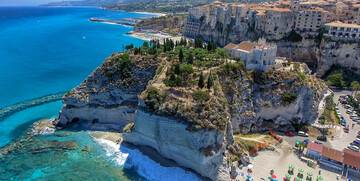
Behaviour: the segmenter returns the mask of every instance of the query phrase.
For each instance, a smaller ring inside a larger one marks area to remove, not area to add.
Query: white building
[[[245,41],[237,45],[231,43],[224,47],[229,53],[232,57],[236,58],[237,57],[241,57],[241,62],[242,60],[245,64],[247,69],[256,69],[264,71],[267,70],[271,69],[276,66],[275,65],[275,61],[277,52],[277,45],[267,44],[265,39],[258,39],[260,40],[256,43]]]
[[[338,22],[334,22],[325,24],[326,27],[328,31],[328,35],[334,40],[342,39],[351,40],[357,41],[360,40],[360,25],[354,24],[348,24],[337,21]]]

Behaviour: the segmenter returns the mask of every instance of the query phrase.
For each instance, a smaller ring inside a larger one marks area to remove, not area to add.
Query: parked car
[[[352,114],[353,112],[353,111],[349,109],[345,112],[348,114]]]
[[[311,141],[316,144],[322,145],[322,143],[317,141]]]
[[[344,123],[344,120],[341,124],[342,126],[346,126],[346,120]]]
[[[360,145],[360,141],[356,140],[353,141],[354,145],[355,145],[359,147]]]
[[[360,140],[360,135],[356,135],[358,136],[355,138],[359,138]]]
[[[306,139],[302,142],[305,144],[308,144],[309,140],[310,139]]]
[[[288,131],[286,132],[286,136],[294,136],[294,134],[292,132]]]
[[[318,140],[326,142],[327,141],[327,137],[325,136],[321,136],[317,137],[317,141]]]
[[[358,135],[360,135],[360,131],[359,130]]]
[[[359,152],[359,147],[358,147],[354,145],[349,145],[348,148],[353,151],[358,152]]]
[[[308,137],[308,134],[302,131],[299,131],[298,134],[298,136]]]

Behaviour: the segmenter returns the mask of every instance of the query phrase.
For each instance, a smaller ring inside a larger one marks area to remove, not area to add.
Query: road
[[[356,122],[352,121],[350,118],[349,114],[346,113],[346,109],[339,103],[338,108],[339,106],[339,111],[345,119],[346,120],[348,125],[350,125],[350,129],[349,133],[345,133],[342,129],[339,137],[334,138],[334,140],[329,140],[330,144],[331,144],[332,148],[340,150],[346,149],[348,145],[356,139],[357,134],[360,130],[360,125],[356,124]],[[341,95],[347,95],[353,93],[350,91],[340,91],[334,90],[334,102],[337,103],[340,96]],[[355,126],[352,130],[351,126],[354,122],[355,124]]]

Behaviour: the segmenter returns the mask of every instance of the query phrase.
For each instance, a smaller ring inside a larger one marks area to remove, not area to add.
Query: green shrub
[[[294,101],[297,97],[298,96],[294,93],[292,93],[290,94],[286,93],[286,95],[285,93],[281,99],[281,101],[288,103],[290,103]]]
[[[132,128],[133,128],[134,124],[134,122],[128,124],[123,128],[123,132],[126,133],[130,133]]]
[[[208,92],[204,92],[199,90],[200,91],[195,91],[193,94],[194,99],[198,101],[202,101],[201,102],[210,100],[210,96]]]
[[[302,80],[306,80],[306,76],[302,73],[301,72],[297,72],[297,73]]]

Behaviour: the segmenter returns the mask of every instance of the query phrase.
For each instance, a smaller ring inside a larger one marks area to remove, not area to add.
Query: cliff
[[[283,131],[294,130],[293,125],[306,124],[314,123],[318,115],[318,105],[323,95],[326,91],[327,87],[323,81],[311,75],[306,75],[309,71],[306,65],[297,63],[290,66],[282,68],[276,71],[269,71],[262,73],[255,71],[248,73],[241,71],[236,72],[220,73],[221,80],[225,94],[229,103],[232,125],[234,132],[239,132],[243,134],[251,132],[257,132],[272,129],[272,130]],[[291,69],[294,71],[284,71]],[[233,77],[236,77],[235,81]]]
[[[163,157],[173,160],[181,166],[192,169],[204,177],[214,180],[229,180],[229,174],[232,164],[238,160],[246,160],[246,153],[250,147],[245,151],[234,142],[233,132],[248,133],[271,129],[281,131],[294,129],[295,125],[308,124],[315,120],[319,103],[324,92],[327,88],[324,82],[311,75],[307,65],[298,63],[286,64],[282,68],[265,72],[255,71],[247,71],[243,62],[228,63],[225,49],[216,49],[196,48],[184,39],[176,43],[166,40],[164,45],[160,45],[158,41],[153,41],[150,47],[145,46],[122,53],[113,54],[80,85],[71,91],[63,98],[64,106],[60,114],[59,124],[64,125],[77,121],[96,129],[109,127],[118,130],[126,125],[123,135],[124,141],[137,145],[145,145],[156,149]]]
[[[146,88],[147,82],[151,79],[155,72],[158,60],[149,56],[148,58],[132,55],[134,56],[125,56],[117,53],[106,59],[103,64],[99,67],[83,82],[77,87],[72,90],[63,97],[63,101],[64,105],[60,113],[59,125],[64,126],[69,123],[77,121],[88,123],[89,125],[99,123],[99,124],[111,126],[119,130],[122,127],[134,120],[134,116],[138,103],[137,95],[141,93]]]
[[[189,22],[195,22],[199,23],[199,28],[195,37],[199,37],[206,41],[212,41],[216,42],[221,46],[225,46],[230,43],[239,43],[243,41],[255,41],[260,37],[264,37],[270,41],[277,43],[278,51],[277,56],[292,58],[294,61],[306,63],[315,70],[318,76],[323,76],[327,70],[329,70],[332,65],[339,65],[353,70],[355,73],[360,74],[360,64],[358,60],[360,57],[360,43],[341,41],[334,41],[324,35],[320,37],[301,37],[301,35],[295,35],[300,37],[300,41],[295,41],[289,36],[297,33],[293,32],[287,37],[280,40],[274,39],[272,36],[266,35],[262,32],[254,28],[254,23],[245,21],[236,23],[234,19],[229,20],[229,22],[224,22],[212,20],[207,20],[203,17],[199,19],[191,16],[186,20]],[[184,36],[191,36],[185,33]]]
[[[177,17],[169,16],[163,16],[159,17],[155,17],[147,19],[146,19],[135,25],[133,31],[137,32],[150,31],[148,30],[159,32],[157,31],[161,31],[169,33],[173,32],[173,34],[177,34],[182,31],[181,30],[185,21],[185,18],[181,16],[175,16]]]
[[[332,65],[339,65],[345,67],[354,71],[355,73],[360,74],[360,62],[357,60],[360,59],[360,43],[350,42],[346,42],[334,41],[327,39],[323,39],[319,45],[314,39],[307,39],[303,38],[303,40],[299,42],[284,41],[280,41],[277,43],[278,49],[278,56],[282,56],[291,58],[295,61],[305,62],[310,66],[317,67],[317,75],[322,76],[324,75],[326,71],[330,69]]]

